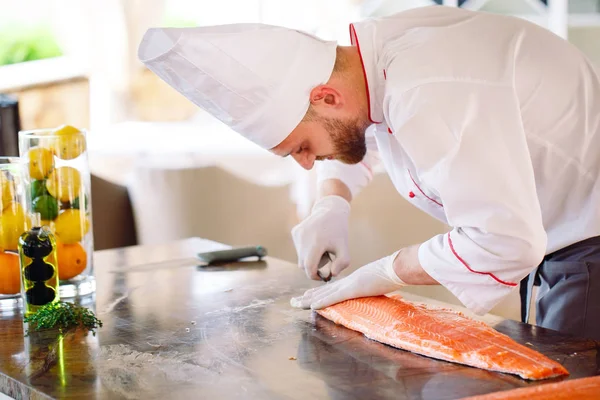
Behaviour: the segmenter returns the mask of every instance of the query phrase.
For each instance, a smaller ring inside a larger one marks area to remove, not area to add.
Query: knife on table
[[[206,252],[197,254],[197,258],[201,261],[205,263],[205,267],[214,263],[219,263],[236,262],[242,259],[255,256],[258,257],[259,262],[263,257],[267,255],[267,249],[261,246],[251,246],[249,247],[244,247]]]
[[[249,246],[247,247],[242,247],[198,253],[194,257],[150,263],[146,263],[133,266],[127,266],[117,269],[115,269],[111,272],[134,272],[161,269],[166,268],[170,269],[174,268],[190,266],[196,266],[202,268],[217,265],[221,265],[230,262],[236,262],[249,257],[257,257],[259,261],[267,255],[267,250],[262,246]]]
[[[234,262],[247,257],[255,256],[259,257],[259,260],[266,255],[266,249],[260,246],[250,247],[226,250],[222,250],[203,253],[198,254],[198,258],[209,265],[215,262],[223,263],[226,262]],[[329,265],[332,261],[332,259],[329,252],[325,252],[322,256],[320,260],[317,273],[318,275],[323,281],[328,282],[332,277],[331,270]]]
[[[137,272],[167,268],[169,269],[183,267],[196,266],[201,268],[232,262],[236,262],[249,257],[257,257],[259,261],[267,255],[267,250],[262,246],[250,246],[248,247],[242,247],[199,253],[194,257],[175,260],[168,260],[160,262],[141,264],[133,266],[127,266],[123,268],[113,270],[112,272]],[[318,269],[318,275],[323,281],[328,282],[332,277],[328,264],[332,262],[329,252],[325,252],[321,258]]]

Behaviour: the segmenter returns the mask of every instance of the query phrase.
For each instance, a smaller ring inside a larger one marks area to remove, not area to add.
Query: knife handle
[[[263,257],[267,255],[267,249],[261,246],[252,246],[248,247],[243,247],[200,253],[196,256],[201,260],[209,264],[216,262],[233,262],[248,257],[256,256],[259,260]]]
[[[325,252],[322,256],[318,265],[318,268],[317,273],[320,279],[324,281],[324,282],[328,282],[332,277],[331,269],[328,265],[333,261],[329,252]]]

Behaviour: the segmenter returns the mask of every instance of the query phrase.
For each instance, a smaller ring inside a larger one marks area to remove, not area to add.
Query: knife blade
[[[115,269],[110,272],[137,272],[160,269],[169,269],[190,266],[196,266],[200,268],[211,266],[217,264],[222,264],[230,262],[236,262],[249,257],[257,257],[259,261],[267,255],[267,249],[262,246],[248,246],[228,249],[197,253],[195,257],[191,257],[173,260],[167,260],[159,262],[147,263],[130,266],[125,266],[119,269]]]

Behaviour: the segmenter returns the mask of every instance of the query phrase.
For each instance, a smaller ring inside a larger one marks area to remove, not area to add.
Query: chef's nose
[[[313,166],[315,161],[315,155],[310,152],[305,150],[299,153],[293,155],[293,156],[297,163],[305,169],[308,170],[312,169]]]

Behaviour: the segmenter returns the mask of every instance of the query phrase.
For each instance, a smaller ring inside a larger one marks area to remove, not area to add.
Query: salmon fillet
[[[316,311],[322,316],[336,323],[361,333],[371,339],[391,346],[434,358],[488,370],[514,374],[526,379],[536,380],[565,375],[569,372],[560,364],[534,350],[519,344],[509,337],[495,330],[482,322],[474,320],[457,311],[430,305],[409,302],[397,296],[375,296],[348,300]]]
[[[521,388],[465,398],[461,400],[514,400],[518,399],[537,400],[570,400],[574,399],[581,400],[596,400],[600,398],[600,376],[566,380],[561,382],[540,384],[532,387]]]

